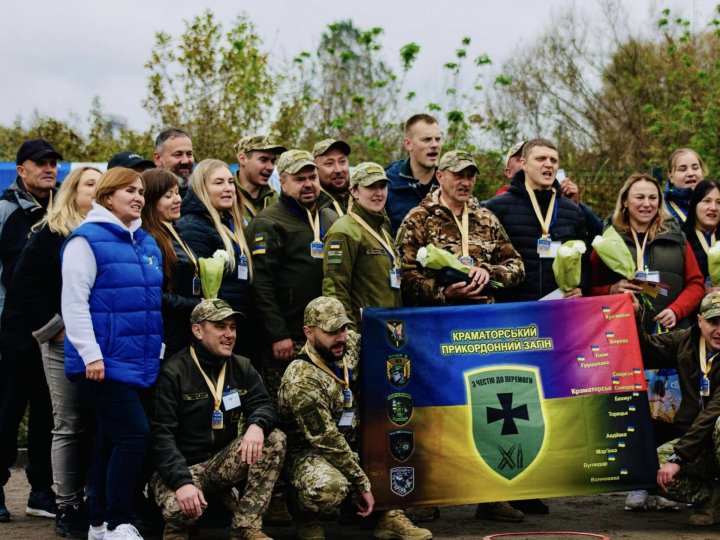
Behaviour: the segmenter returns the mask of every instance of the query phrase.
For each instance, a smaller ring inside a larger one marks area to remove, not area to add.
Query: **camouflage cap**
[[[477,173],[479,170],[475,161],[471,154],[467,152],[456,150],[445,153],[439,161],[438,168],[440,170],[449,170],[456,173],[464,170],[469,167],[473,167]]]
[[[203,299],[193,310],[191,314],[190,320],[193,325],[204,321],[220,321],[234,315],[244,316],[243,312],[235,311],[226,301],[216,298],[214,299]]]
[[[361,185],[367,187],[379,181],[388,181],[385,171],[381,165],[373,162],[364,162],[357,165],[352,171],[350,185],[353,186]]]
[[[252,135],[243,137],[236,143],[235,148],[238,153],[247,153],[251,151],[271,151],[279,154],[286,151],[287,149],[281,145],[277,144],[270,136],[264,135]]]
[[[316,168],[316,164],[311,154],[307,151],[295,149],[291,149],[281,154],[276,164],[278,174],[282,175],[283,173],[296,174],[304,167],[309,166]]]
[[[507,167],[509,161],[512,157],[516,157],[520,155],[524,146],[527,141],[523,140],[514,144],[508,151],[505,156],[505,166]]]
[[[705,296],[702,301],[700,307],[700,315],[703,319],[708,320],[720,316],[720,291],[714,291]]]
[[[315,158],[325,153],[329,150],[334,147],[338,148],[339,150],[347,156],[351,154],[351,148],[349,144],[344,141],[330,138],[321,141],[315,144],[313,148],[312,154]]]
[[[334,298],[322,296],[311,301],[306,307],[304,313],[304,325],[310,327],[318,327],[327,332],[334,332],[338,330],[343,326],[351,323],[341,302]]]

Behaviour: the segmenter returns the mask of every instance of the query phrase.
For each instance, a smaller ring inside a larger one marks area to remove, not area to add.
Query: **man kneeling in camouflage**
[[[358,426],[357,403],[354,393],[358,378],[359,336],[346,328],[350,322],[340,301],[330,297],[319,297],[309,302],[304,313],[304,331],[307,341],[301,352],[285,371],[281,381],[278,397],[278,410],[289,440],[286,473],[293,488],[290,505],[296,524],[298,540],[323,540],[324,534],[318,515],[333,512],[350,493],[357,497],[358,516],[369,516],[375,506],[369,479],[360,466],[358,456],[351,447]],[[400,509],[381,513],[374,532],[374,538],[406,540],[428,540],[432,538],[431,531],[414,526]]]
[[[231,354],[236,338],[236,313],[225,301],[214,299],[202,301],[191,313],[193,343],[162,365],[157,382],[154,409],[151,413],[152,450],[157,471],[153,476],[150,484],[166,521],[164,540],[188,539],[188,529],[200,517],[207,505],[204,493],[211,492],[218,495],[232,512],[232,539],[269,539],[262,531],[262,516],[267,508],[274,484],[283,465],[286,443],[285,435],[275,428],[277,414],[259,375],[246,358]],[[247,481],[238,501],[231,489],[243,480]]]

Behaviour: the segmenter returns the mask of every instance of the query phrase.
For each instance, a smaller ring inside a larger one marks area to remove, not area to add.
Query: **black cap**
[[[23,142],[18,151],[16,157],[16,164],[20,165],[29,159],[35,161],[50,157],[59,160],[63,159],[62,155],[48,142],[42,139],[31,139]]]
[[[121,167],[133,169],[140,167],[144,170],[150,168],[154,168],[155,166],[154,162],[144,159],[139,155],[131,151],[123,151],[113,156],[109,161],[107,167],[108,170],[116,167]]]

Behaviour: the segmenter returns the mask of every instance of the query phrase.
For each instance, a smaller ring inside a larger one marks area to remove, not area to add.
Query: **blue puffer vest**
[[[162,330],[161,301],[163,276],[160,250],[154,238],[141,229],[136,230],[132,242],[129,232],[114,224],[89,222],[78,228],[68,237],[68,241],[75,236],[84,236],[93,252],[97,268],[96,278],[90,293],[89,304],[95,338],[102,352],[107,379],[141,387],[150,387],[157,378],[162,341]],[[75,347],[66,338],[65,343],[65,371],[68,376],[85,372],[85,365]]]

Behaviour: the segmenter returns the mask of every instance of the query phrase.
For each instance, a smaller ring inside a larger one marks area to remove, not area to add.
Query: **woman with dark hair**
[[[687,219],[683,226],[687,238],[697,259],[699,268],[705,279],[706,293],[716,290],[709,281],[708,258],[707,251],[717,242],[717,226],[720,221],[720,184],[713,180],[702,180],[696,185],[690,198]]]
[[[702,181],[707,173],[707,168],[704,162],[697,152],[689,148],[679,148],[672,153],[668,162],[668,181],[664,193],[668,213],[682,225],[686,220],[689,212],[689,202],[692,191],[698,182]]]
[[[197,257],[175,228],[175,223],[180,217],[181,200],[178,181],[176,175],[165,169],[151,169],[141,173],[145,184],[145,205],[142,212],[142,225],[155,239],[159,245],[163,261],[163,294],[162,299],[163,333],[165,348],[164,358],[168,359],[191,342],[190,315],[193,309],[201,301],[201,292]]]

